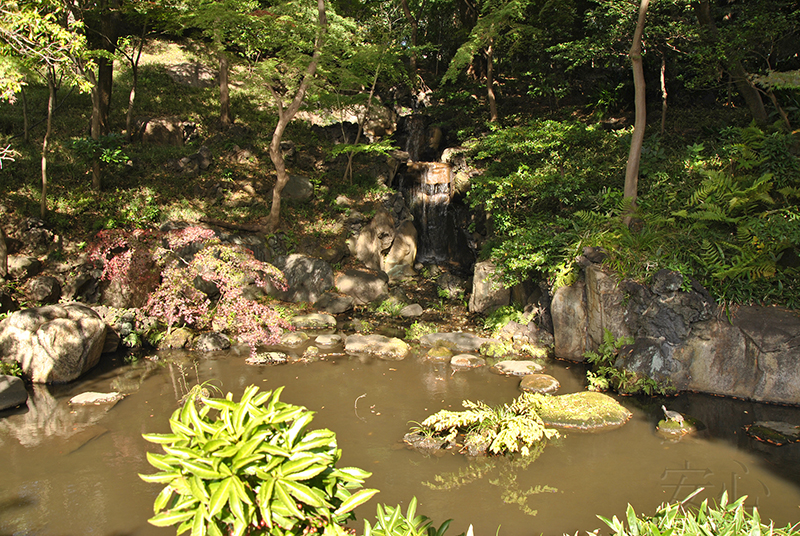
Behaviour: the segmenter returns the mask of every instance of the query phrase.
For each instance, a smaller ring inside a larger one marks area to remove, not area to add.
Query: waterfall
[[[448,227],[447,222],[449,205],[452,197],[452,186],[451,169],[449,164],[428,162],[412,162],[408,166],[411,171],[416,173],[419,180],[415,181],[411,189],[411,210],[414,215],[418,234],[417,261],[425,263],[440,263],[448,260]]]

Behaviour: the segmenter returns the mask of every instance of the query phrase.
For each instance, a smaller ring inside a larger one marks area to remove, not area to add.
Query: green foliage
[[[385,314],[392,316],[397,316],[400,312],[406,305],[405,303],[397,299],[392,297],[384,300],[377,305],[374,312]]]
[[[512,403],[492,408],[482,401],[474,402],[468,400],[462,401],[465,411],[457,411],[442,410],[428,417],[421,423],[421,427],[432,430],[447,442],[453,442],[460,434],[464,436],[464,443],[468,451],[482,451],[498,454],[518,452],[527,457],[539,443],[559,436],[557,431],[545,427],[538,413],[539,404],[535,395],[524,393]]]
[[[623,337],[615,338],[609,329],[605,329],[603,341],[596,351],[587,351],[584,355],[587,362],[592,366],[592,370],[587,372],[587,378],[588,388],[593,391],[602,391],[613,390],[625,394],[643,394],[647,395],[664,394],[674,391],[669,385],[662,385],[653,379],[648,377],[642,376],[615,366],[619,352],[623,346],[633,344],[633,337]]]
[[[417,500],[414,496],[410,501],[405,514],[399,505],[394,507],[377,504],[377,518],[375,524],[371,525],[366,519],[364,522],[364,536],[443,536],[450,524],[451,520],[444,521],[438,529],[431,525],[431,520],[422,515],[416,515]]]
[[[484,328],[492,333],[496,333],[512,321],[522,324],[529,324],[532,314],[526,314],[517,307],[513,305],[499,307],[492,312],[484,319]]]
[[[78,157],[88,166],[96,160],[115,168],[121,167],[128,163],[129,159],[122,148],[124,137],[119,134],[113,133],[105,136],[101,136],[97,141],[91,138],[80,138],[72,140],[72,147]]]
[[[702,488],[680,503],[670,503],[661,505],[653,516],[637,515],[632,506],[628,505],[625,520],[620,520],[615,516],[610,520],[602,516],[598,516],[611,530],[615,536],[660,536],[666,534],[673,534],[677,536],[692,535],[707,535],[714,534],[725,535],[756,534],[768,536],[787,536],[799,534],[797,525],[788,525],[783,528],[774,527],[771,522],[767,525],[762,523],[757,509],[753,508],[752,513],[748,512],[744,505],[747,496],[743,496],[733,502],[728,502],[727,490],[723,492],[719,505],[715,506],[708,504],[708,500],[704,500],[696,510],[687,508],[683,505],[703,489]]]
[[[21,368],[18,362],[14,361],[10,361],[0,360],[0,375],[4,375],[22,377],[23,373]]]
[[[353,509],[371,498],[378,490],[359,489],[369,473],[357,468],[335,468],[342,453],[337,447],[335,434],[327,429],[306,431],[314,412],[278,400],[283,388],[259,393],[257,386],[249,386],[237,403],[230,392],[225,399],[199,396],[189,396],[170,418],[171,433],[142,435],[146,440],[161,445],[165,454],[146,453],[148,460],[159,472],[140,476],[144,481],[166,485],[154,501],[155,516],[148,521],[155,526],[178,525],[178,534],[191,529],[193,535],[251,534],[286,535],[315,534],[344,535],[341,524],[353,517]]]
[[[423,336],[429,334],[435,333],[439,330],[435,324],[416,321],[406,330],[405,337],[408,340],[418,340]]]

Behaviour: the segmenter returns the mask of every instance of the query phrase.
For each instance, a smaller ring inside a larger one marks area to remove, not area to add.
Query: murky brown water
[[[256,368],[244,365],[244,354],[234,354],[194,362],[184,357],[180,364],[141,362],[129,366],[110,361],[84,380],[59,388],[36,388],[25,412],[0,413],[0,449],[3,469],[0,478],[0,534],[73,535],[122,535],[175,534],[172,528],[158,529],[147,524],[159,486],[141,482],[136,473],[153,471],[144,458],[146,449],[158,450],[140,437],[141,432],[166,432],[167,419],[188,387],[210,379],[237,397],[251,382],[269,390],[285,384],[283,400],[304,405],[318,413],[311,427],[329,427],[337,433],[345,465],[356,465],[374,473],[366,485],[382,490],[376,500],[390,504],[406,504],[413,495],[419,499],[419,511],[431,517],[437,525],[449,517],[455,520],[448,534],[455,536],[474,523],[476,536],[499,533],[506,536],[573,533],[602,526],[595,514],[622,516],[629,501],[637,511],[650,513],[663,501],[682,499],[700,485],[708,489],[703,496],[717,497],[725,490],[734,495],[749,494],[748,505],[757,505],[762,515],[782,525],[800,520],[800,445],[777,447],[763,445],[745,436],[740,426],[758,420],[786,420],[800,423],[800,410],[693,395],[667,400],[667,406],[698,418],[709,427],[703,434],[673,444],[654,435],[662,400],[625,398],[621,402],[634,412],[633,420],[619,430],[597,434],[567,433],[564,438],[547,446],[539,458],[526,466],[504,458],[471,461],[457,454],[431,458],[404,448],[400,440],[412,421],[420,421],[440,408],[459,408],[462,399],[483,400],[490,404],[508,402],[518,395],[518,379],[502,377],[481,369],[454,373],[447,367],[411,359],[401,362],[341,358],[315,363]],[[132,393],[114,407],[70,408],[66,401],[79,392],[116,390]],[[562,382],[562,393],[582,390],[582,369],[554,363],[548,371]],[[373,519],[376,499],[358,509],[359,517]]]

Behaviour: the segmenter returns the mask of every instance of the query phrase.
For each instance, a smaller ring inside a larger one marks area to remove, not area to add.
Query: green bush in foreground
[[[629,504],[626,514],[627,524],[615,516],[610,520],[601,516],[597,516],[611,528],[615,536],[660,536],[668,534],[678,536],[742,535],[777,536],[794,536],[800,534],[799,525],[788,525],[783,528],[775,528],[772,524],[766,525],[762,523],[756,508],[749,514],[743,505],[748,496],[744,496],[729,504],[726,491],[722,496],[719,506],[709,506],[708,501],[704,500],[696,511],[686,509],[683,505],[703,489],[701,488],[682,502],[662,505],[653,516],[638,516]]]
[[[256,386],[249,386],[239,402],[234,402],[230,392],[225,399],[189,397],[170,419],[171,434],[143,434],[144,439],[162,446],[164,454],[147,453],[147,459],[160,472],[141,476],[144,481],[166,485],[154,502],[155,516],[148,521],[155,526],[178,525],[177,534],[191,529],[191,536],[254,535],[283,536],[305,534],[344,535],[343,524],[353,517],[353,509],[371,498],[379,490],[359,489],[369,473],[357,468],[335,468],[342,452],[337,447],[335,433],[326,429],[305,431],[314,414],[303,407],[281,402],[279,398],[282,388],[261,393]]]

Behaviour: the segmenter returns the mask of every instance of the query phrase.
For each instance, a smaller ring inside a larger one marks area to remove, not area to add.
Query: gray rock
[[[287,347],[294,348],[300,346],[309,340],[309,336],[303,332],[293,331],[295,332],[287,332],[283,333],[281,337],[280,344]]]
[[[291,175],[282,192],[283,198],[290,201],[302,202],[307,201],[313,196],[314,191],[314,187],[309,178],[297,175]]]
[[[323,335],[318,335],[314,342],[319,348],[325,349],[329,349],[334,348],[340,346],[344,344],[344,339],[342,335],[336,334],[327,334]]]
[[[423,347],[446,346],[458,352],[478,352],[483,344],[491,341],[491,339],[484,338],[470,333],[460,332],[453,332],[451,333],[436,333],[424,335],[420,339],[420,343]]]
[[[469,304],[469,311],[475,313],[490,312],[502,306],[510,304],[510,290],[499,283],[496,266],[490,261],[482,261],[475,264],[474,271],[472,293]]]
[[[401,267],[403,275],[410,273],[413,274],[413,267],[417,252],[417,231],[412,221],[406,220],[396,229],[391,246],[386,256],[382,259],[380,268],[384,271],[388,273]]]
[[[492,368],[496,372],[503,375],[518,376],[524,376],[539,373],[544,370],[544,366],[539,362],[527,360],[508,360],[496,363]]]
[[[18,362],[26,376],[36,383],[64,383],[74,380],[97,364],[104,346],[107,329],[105,322],[91,309],[81,304],[74,303],[65,305],[52,305],[15,312],[0,323],[0,353]]]
[[[42,263],[35,257],[25,256],[9,255],[7,259],[8,275],[11,279],[23,280],[33,277],[42,271]]]
[[[277,256],[272,263],[275,267],[282,271],[289,287],[285,292],[273,287],[269,288],[269,294],[284,301],[316,303],[326,291],[330,290],[334,284],[334,275],[331,265],[325,261],[298,254],[294,254],[287,256]]]
[[[194,349],[201,352],[219,351],[229,349],[231,346],[230,338],[225,334],[217,332],[209,332],[200,334],[194,344]]]
[[[367,355],[376,357],[386,360],[403,360],[410,353],[410,346],[399,338],[392,338],[380,335],[349,335],[345,342],[345,352],[350,355]]]
[[[560,388],[560,384],[557,379],[552,376],[545,374],[532,374],[522,377],[519,387],[520,391],[527,392],[545,394],[551,394],[555,392]]]
[[[143,144],[160,145],[183,146],[185,141],[184,122],[178,117],[164,117],[160,118],[146,119],[141,127],[142,137]]]
[[[61,286],[59,282],[55,277],[49,276],[40,276],[30,280],[27,285],[26,292],[28,299],[34,302],[38,302],[42,304],[50,304],[57,303],[61,296]]]
[[[26,403],[28,398],[28,394],[22,379],[14,376],[0,375],[0,410],[16,407]]]
[[[584,361],[584,354],[587,350],[586,342],[588,323],[588,316],[585,299],[585,284],[581,280],[572,285],[559,287],[552,298],[551,311],[554,333],[554,353],[558,357],[575,361]]]
[[[320,329],[335,328],[337,323],[335,317],[329,314],[324,314],[314,313],[312,314],[296,316],[289,321],[296,329]]]
[[[481,357],[470,354],[459,354],[454,356],[450,360],[450,365],[456,368],[468,369],[469,368],[478,368],[486,365],[486,361]]]
[[[91,405],[114,404],[125,396],[118,392],[103,393],[95,392],[87,392],[74,396],[69,401],[69,405]]]
[[[369,268],[373,270],[383,270],[383,254],[389,250],[394,240],[395,234],[395,222],[393,216],[386,211],[380,210],[370,223],[361,230],[355,242],[355,250],[354,255]]]
[[[173,349],[190,348],[197,334],[191,329],[187,327],[179,327],[166,334],[159,344],[159,349]]]
[[[352,309],[356,300],[351,296],[344,296],[335,294],[331,292],[325,292],[314,304],[315,308],[321,311],[332,314],[339,314]]]
[[[353,297],[356,302],[362,304],[371,303],[388,296],[388,288],[387,281],[383,278],[365,271],[353,270],[347,270],[344,274],[340,274],[336,279],[336,287],[342,293]]]
[[[410,304],[401,309],[398,314],[402,317],[417,317],[422,315],[424,311],[421,305],[417,304]]]
[[[282,352],[265,352],[252,355],[245,359],[245,363],[249,365],[261,366],[262,365],[269,365],[284,364],[288,362],[288,356]]]

